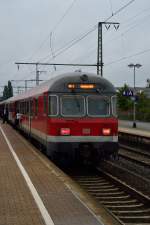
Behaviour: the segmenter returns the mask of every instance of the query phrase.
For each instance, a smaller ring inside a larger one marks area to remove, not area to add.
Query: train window
[[[13,112],[12,104],[8,104],[8,110],[9,112]]]
[[[27,101],[26,104],[26,114],[29,114],[29,101]]]
[[[29,103],[29,115],[32,116],[33,116],[33,100],[30,100]]]
[[[28,102],[26,100],[25,105],[25,113],[27,116],[28,112]]]
[[[15,106],[16,110],[17,113],[17,110],[20,114],[21,113],[21,109],[20,102],[17,102]]]
[[[21,104],[22,114],[24,114],[23,103],[23,101]]]
[[[21,102],[20,104],[21,114],[23,114],[23,103]]]
[[[85,100],[83,96],[71,95],[66,96],[68,95],[64,96],[62,96],[61,101],[61,114],[64,116],[72,116],[76,117],[80,116],[80,117],[85,115]]]
[[[111,100],[112,108],[112,114],[115,116],[117,116],[117,96],[112,96]]]
[[[22,105],[22,114],[25,114],[25,102],[23,100]]]
[[[38,110],[38,99],[35,99],[35,116],[37,116]]]
[[[50,95],[48,101],[48,114],[51,116],[56,116],[58,113],[58,97],[53,95]]]
[[[94,96],[89,96],[87,97],[87,101],[88,107],[87,105],[88,111],[88,115],[91,116],[106,116],[110,115],[110,101],[108,97],[99,96],[93,95]]]
[[[14,111],[17,112],[21,112],[20,102],[16,102],[14,106]]]

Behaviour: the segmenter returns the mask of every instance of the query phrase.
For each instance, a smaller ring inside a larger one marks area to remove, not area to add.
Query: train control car
[[[57,76],[26,92],[17,96],[11,98],[1,103],[1,107],[7,107],[9,112],[9,121],[15,125],[16,121],[16,114],[20,114],[19,120],[17,124],[18,127],[31,137],[35,139],[45,147],[47,155],[54,161],[71,162],[79,160],[93,160],[97,162],[104,158],[117,154],[118,150],[118,121],[116,113],[116,92],[114,86],[107,80],[97,75],[91,73],[75,72],[68,73]]]

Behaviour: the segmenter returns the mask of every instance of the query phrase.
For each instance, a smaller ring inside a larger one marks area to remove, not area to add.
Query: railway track
[[[150,168],[150,152],[149,152],[145,150],[132,147],[125,145],[120,144],[119,155],[120,156],[127,159],[131,161],[133,161],[143,166]]]
[[[142,194],[131,188],[123,182],[114,177],[110,174],[105,172],[99,168],[91,172],[83,171],[74,172],[69,174],[74,180],[98,202],[104,206],[117,220],[123,224],[130,225],[146,225],[150,224],[150,198]]]

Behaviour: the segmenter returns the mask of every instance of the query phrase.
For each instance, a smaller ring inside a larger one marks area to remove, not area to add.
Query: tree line
[[[127,119],[132,120],[133,118],[133,105],[135,100],[136,108],[136,119],[142,121],[150,121],[150,100],[144,92],[137,92],[135,96],[134,97],[126,96],[123,95],[124,91],[126,91],[130,90],[130,87],[126,84],[125,83],[124,87],[120,88],[119,89],[117,93],[118,105],[118,114],[120,119]]]
[[[4,86],[3,95],[2,99],[5,100],[13,96],[13,88],[11,82],[12,81],[8,81],[8,85],[6,85]]]

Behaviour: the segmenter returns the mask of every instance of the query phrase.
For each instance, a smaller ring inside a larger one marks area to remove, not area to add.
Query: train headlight
[[[66,136],[70,135],[70,128],[61,128],[60,130],[60,134],[64,136]]]
[[[102,131],[103,135],[108,136],[111,134],[111,129],[109,128],[103,128]]]
[[[76,85],[74,84],[68,84],[68,88],[71,89],[75,89],[76,87]]]

